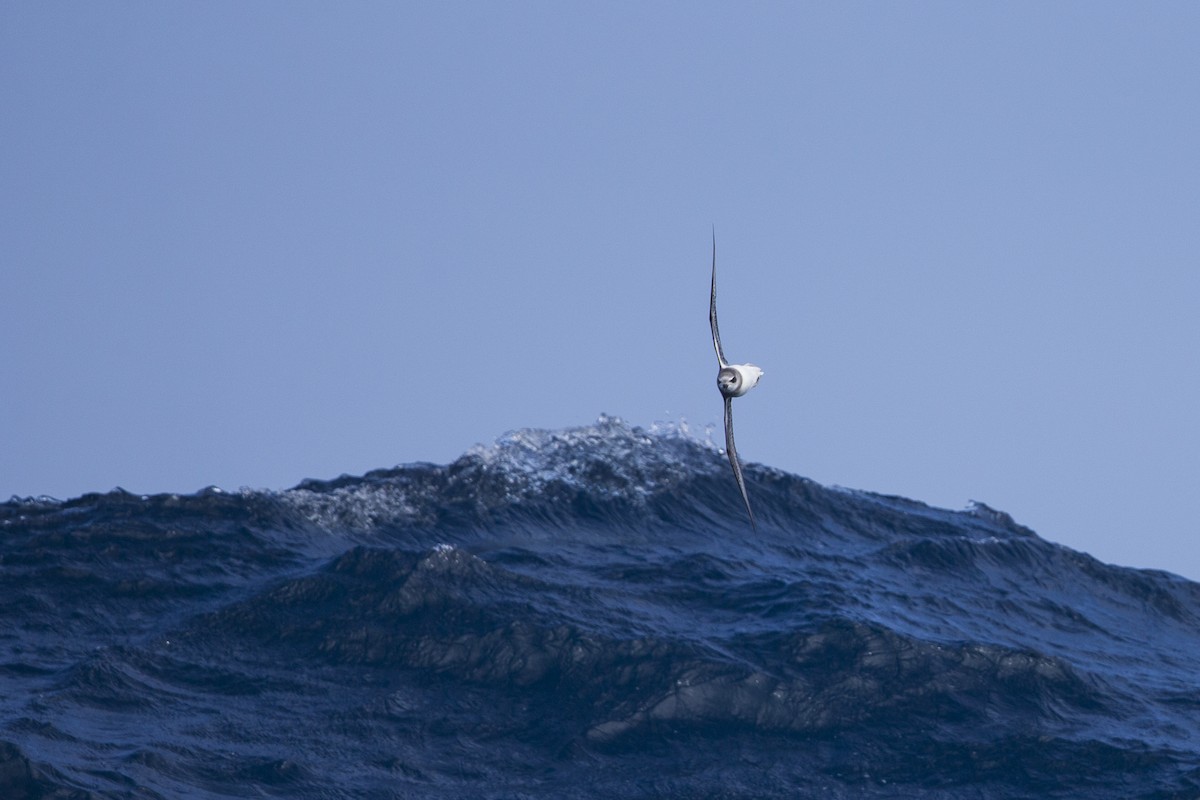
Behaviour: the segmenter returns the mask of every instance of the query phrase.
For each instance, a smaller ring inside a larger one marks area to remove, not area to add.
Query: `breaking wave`
[[[955,512],[896,497],[836,489],[752,463],[745,471],[760,530],[751,532],[721,452],[677,426],[643,430],[604,416],[592,427],[516,431],[447,465],[413,464],[268,492],[207,490],[191,495],[92,494],[68,501],[18,497],[0,506],[0,597],[5,613],[0,669],[7,685],[0,745],[0,795],[7,797],[595,797],[1200,797],[1200,708],[1193,682],[1200,655],[1200,594],[1197,585],[1167,573],[1114,567],[1050,542],[983,503]]]

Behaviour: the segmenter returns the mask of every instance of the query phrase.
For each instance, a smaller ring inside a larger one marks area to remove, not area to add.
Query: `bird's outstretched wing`
[[[733,470],[734,476],[741,494],[753,528],[756,532],[756,522],[750,505],[738,456],[736,450],[734,439],[732,413],[732,397],[724,397],[724,414],[726,445],[726,451]]]
[[[723,351],[720,339],[717,318],[715,279],[715,261],[716,257],[715,246],[715,229],[713,235],[712,276],[709,319],[714,345],[720,368],[725,368],[727,364]],[[727,412],[727,430],[729,429],[728,416]]]

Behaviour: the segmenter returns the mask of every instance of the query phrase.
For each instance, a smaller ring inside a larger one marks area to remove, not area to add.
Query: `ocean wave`
[[[226,797],[252,793],[292,797],[764,797],[1180,797],[1200,794],[1193,674],[1200,648],[1200,588],[1176,575],[1111,566],[1042,539],[1004,513],[978,503],[957,512],[901,498],[828,487],[753,463],[745,471],[761,525],[748,529],[722,452],[681,425],[641,429],[606,416],[593,425],[556,431],[517,430],[446,465],[411,464],[328,480],[308,480],[289,490],[138,496],[119,491],[67,500],[15,499],[0,505],[0,603],[10,624],[0,642],[0,671],[9,683],[0,748],[0,797]]]

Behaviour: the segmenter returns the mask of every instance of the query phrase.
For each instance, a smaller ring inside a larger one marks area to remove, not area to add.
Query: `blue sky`
[[[513,428],[584,425],[605,411],[640,425],[684,419],[699,432],[722,413],[706,316],[711,225],[716,225],[726,354],[767,369],[761,386],[736,406],[742,457],[832,484],[907,496],[952,509],[983,500],[1052,539],[1109,561],[1200,576],[1195,500],[1200,479],[1200,225],[1200,6],[1193,3],[468,3],[129,3],[0,4],[0,261],[3,271],[0,494],[69,496],[121,486],[133,492],[190,492],[205,486],[272,488],[417,460],[444,462]]]

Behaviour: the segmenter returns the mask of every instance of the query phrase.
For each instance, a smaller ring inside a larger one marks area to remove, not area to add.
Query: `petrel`
[[[753,528],[757,528],[747,493],[741,467],[735,446],[732,415],[732,399],[744,395],[757,385],[764,371],[753,364],[729,364],[724,355],[719,333],[717,317],[715,277],[716,251],[714,229],[713,238],[712,276],[709,317],[714,346],[719,366],[717,384],[724,401],[724,420],[727,455]]]

